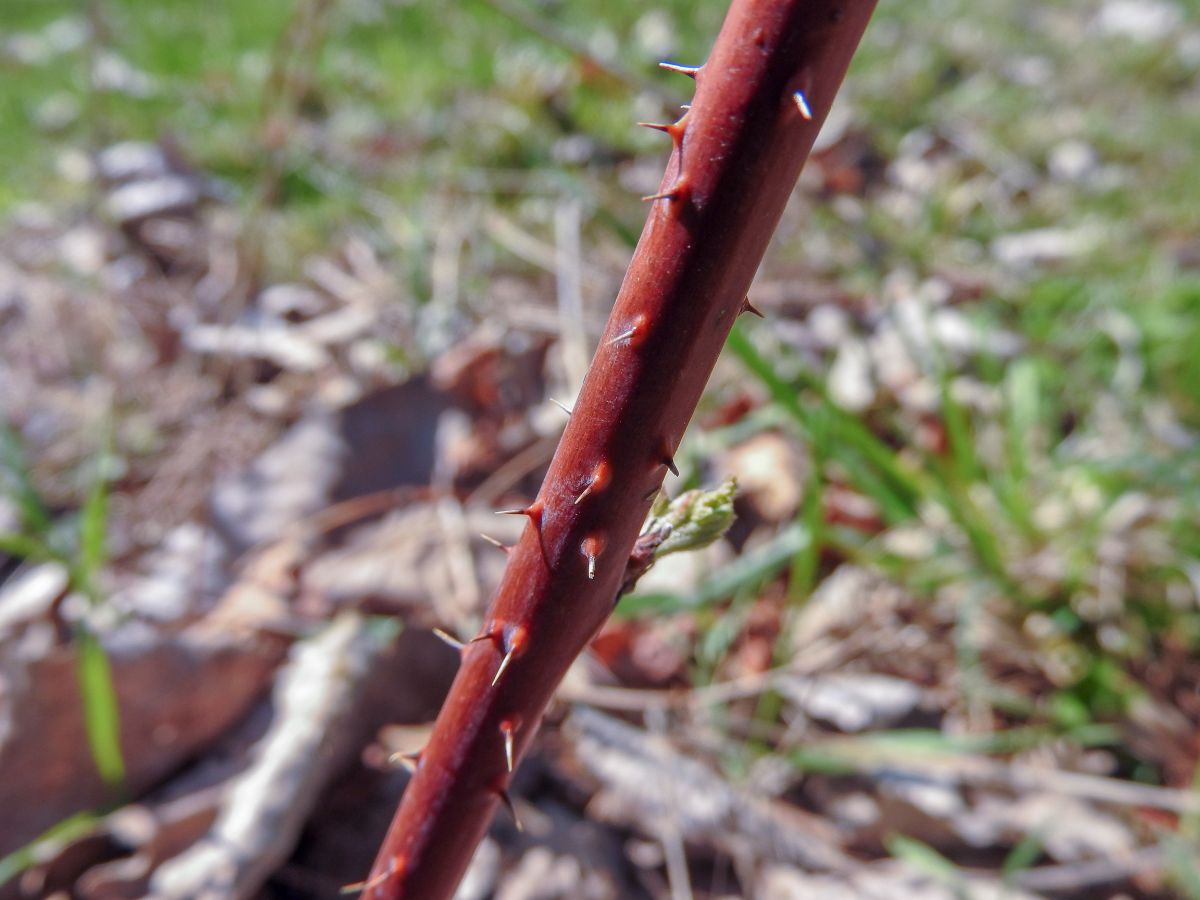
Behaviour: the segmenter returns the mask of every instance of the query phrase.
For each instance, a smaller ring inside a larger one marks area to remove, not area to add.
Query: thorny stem
[[[508,803],[509,759],[520,760],[561,677],[612,611],[638,532],[704,388],[801,169],[874,8],[874,0],[734,0],[709,60],[695,74],[697,92],[681,120],[663,128],[674,144],[670,161],[578,400],[537,499],[521,513],[529,519],[484,621],[481,634],[462,648],[462,664],[363,891],[372,900],[450,898],[499,804]]]

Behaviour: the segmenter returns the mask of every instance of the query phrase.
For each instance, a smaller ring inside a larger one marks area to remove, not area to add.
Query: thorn
[[[679,185],[677,181],[676,185],[669,189],[658,193],[641,197],[641,201],[652,202],[662,199],[669,200],[673,200],[680,196]]]
[[[447,632],[436,627],[432,629],[433,634],[455,650],[460,652],[465,648],[466,644],[455,638]]]
[[[680,108],[686,112],[686,111],[690,111],[691,108],[691,104],[682,104],[681,103]]]
[[[798,90],[793,93],[793,99],[803,119],[810,122],[813,118],[812,111],[808,101],[803,91]]]
[[[394,857],[389,860],[384,871],[375,876],[359,882],[348,884],[340,888],[339,893],[345,895],[372,890],[382,884],[398,872],[402,872],[405,868],[405,861],[403,857]]]
[[[505,806],[513,820],[514,826],[519,833],[524,831],[523,825],[518,817],[512,800],[507,790],[500,788],[496,788],[495,790],[504,806]]]
[[[607,342],[608,347],[624,340],[632,338],[637,333],[637,326],[634,326],[619,334]],[[642,198],[646,200],[650,198]]]
[[[504,650],[504,656],[499,667],[490,685],[494,688],[517,654],[523,651],[527,633],[525,626],[517,626],[511,629],[507,626],[501,630],[502,646]]]
[[[528,507],[502,510],[496,511],[496,515],[523,515],[528,517],[535,525],[540,526],[542,510],[542,505],[540,501],[536,501]]]
[[[685,75],[695,79],[701,70],[703,66],[688,66],[665,61],[659,63],[659,67],[665,70]]]
[[[415,773],[421,758],[421,752],[401,752],[397,751],[388,756],[388,763],[394,766],[398,765],[404,767],[409,773]]]
[[[636,339],[646,323],[646,318],[644,314],[638,314],[624,331],[607,341],[605,346],[610,346],[627,340],[632,347],[639,342]]]
[[[549,398],[550,402],[558,407],[569,416],[571,416],[573,411],[563,403],[558,400],[554,398]]]
[[[601,461],[596,467],[586,487],[575,499],[574,504],[577,505],[594,491],[598,491],[604,488],[608,483],[611,477],[611,468],[606,461]]]
[[[646,122],[643,121],[635,123],[639,126],[647,128],[671,135],[673,135],[674,129],[674,125]]]
[[[506,545],[497,539],[484,533],[480,533],[479,537],[488,543],[502,550],[507,554],[511,553],[512,548]]]
[[[580,553],[585,556],[588,562],[588,579],[594,581],[597,557],[603,552],[605,540],[597,535],[591,535],[583,540],[580,546]]]
[[[663,464],[674,476],[679,477],[679,470],[672,457],[668,456],[663,460]]]
[[[505,720],[500,723],[500,729],[504,737],[507,771],[511,774],[514,769],[514,737],[515,729],[511,720]]]
[[[496,673],[491,683],[491,687],[495,687],[514,657],[513,649],[506,652]]]
[[[755,307],[749,300],[748,296],[743,300],[740,312],[743,313],[749,313],[760,318],[765,318],[762,312]]]

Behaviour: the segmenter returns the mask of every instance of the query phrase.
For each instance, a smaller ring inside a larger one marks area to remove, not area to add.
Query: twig
[[[345,726],[382,643],[369,631],[366,619],[355,613],[341,613],[320,636],[297,646],[275,689],[276,717],[270,729],[258,746],[256,760],[234,783],[209,834],[183,853],[160,866],[151,882],[150,896],[159,898],[247,898],[254,896],[273,871],[288,857],[324,785],[354,750],[353,731]]]

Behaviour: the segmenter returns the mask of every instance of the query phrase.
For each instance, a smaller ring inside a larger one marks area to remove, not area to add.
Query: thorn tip
[[[496,788],[496,792],[512,818],[515,827],[518,832],[524,832],[523,826],[517,815],[515,807],[511,798],[507,790]]]
[[[505,654],[497,671],[492,679],[491,686],[495,687],[511,662],[513,658],[513,652],[510,648]]]
[[[694,79],[697,77],[703,66],[689,66],[665,61],[659,62],[659,67],[665,70],[685,75]]]

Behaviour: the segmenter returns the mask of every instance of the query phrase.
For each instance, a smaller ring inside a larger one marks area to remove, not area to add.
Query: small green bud
[[[670,502],[660,513],[656,502],[652,520],[644,531],[667,531],[665,536],[655,551],[655,559],[671,553],[703,548],[716,541],[728,530],[734,519],[733,501],[736,494],[736,480],[731,477],[714,490],[689,490]]]

